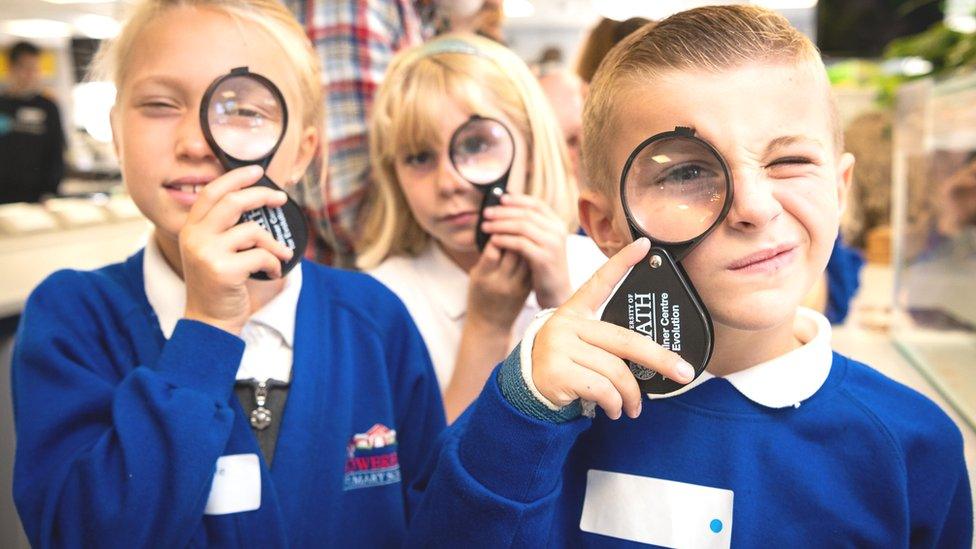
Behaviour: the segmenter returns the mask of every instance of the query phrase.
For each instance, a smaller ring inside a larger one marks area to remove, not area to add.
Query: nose
[[[463,179],[454,167],[449,157],[445,154],[440,158],[438,163],[436,184],[439,193],[445,196],[449,196],[461,192],[471,185]]]
[[[200,120],[195,111],[188,111],[183,117],[178,129],[176,148],[176,154],[178,159],[189,161],[202,161],[215,160],[216,158],[205,138],[200,124]]]
[[[774,183],[769,181],[755,173],[736,174],[734,185],[733,201],[726,220],[735,229],[741,231],[755,231],[763,228],[778,217],[783,211],[782,205],[774,195]]]

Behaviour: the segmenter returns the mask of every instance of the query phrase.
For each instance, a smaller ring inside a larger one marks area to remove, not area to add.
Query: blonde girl
[[[542,308],[556,307],[605,259],[587,238],[576,236],[576,186],[568,169],[567,153],[555,118],[530,70],[513,52],[490,40],[471,35],[449,35],[402,53],[394,60],[376,98],[370,132],[370,147],[376,183],[359,250],[359,266],[389,286],[405,302],[427,343],[444,396],[449,420],[455,418],[477,395],[493,367],[509,352],[529,320]],[[473,115],[498,119],[508,127],[515,141],[515,157],[503,205],[486,210],[483,230],[492,237],[481,254],[474,239],[481,193],[454,170],[448,157],[447,142],[453,132]]]
[[[438,388],[421,338],[399,300],[371,278],[303,262],[284,276],[279,265],[292,254],[254,222],[237,223],[244,211],[286,203],[284,192],[252,185],[263,175],[260,166],[225,171],[203,136],[199,113],[204,90],[216,79],[241,66],[266,77],[282,91],[290,115],[287,133],[266,171],[268,178],[287,188],[302,177],[317,148],[322,114],[318,65],[304,32],[277,0],[146,0],[139,2],[118,37],[100,55],[119,91],[111,122],[126,188],[154,228],[147,246],[122,263],[87,272],[62,270],[48,278],[32,294],[23,317],[12,364],[17,443],[13,493],[24,528],[34,546],[114,547],[398,545],[406,529],[406,489],[444,423]],[[236,100],[250,112],[261,111],[240,94]],[[270,281],[250,278],[257,270],[270,274]]]

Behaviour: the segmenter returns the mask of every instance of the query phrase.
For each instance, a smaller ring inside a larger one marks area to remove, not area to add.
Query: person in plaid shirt
[[[297,200],[304,206],[312,222],[308,257],[322,263],[350,266],[353,258],[354,231],[361,203],[369,186],[369,163],[367,137],[367,118],[374,94],[394,54],[401,49],[421,43],[429,33],[425,22],[431,9],[429,0],[284,0],[286,4],[304,26],[322,61],[327,110],[328,178],[321,177],[321,163],[317,163],[303,183],[299,186]]]
[[[308,257],[322,263],[352,267],[354,260],[353,245],[359,236],[356,231],[361,207],[370,185],[367,127],[368,116],[374,94],[395,52],[425,41],[437,31],[469,30],[496,40],[501,40],[501,3],[497,0],[470,0],[463,5],[439,0],[283,0],[304,26],[322,61],[326,100],[328,151],[328,177],[321,177],[321,163],[317,161],[310,171],[310,176],[296,188],[296,198],[305,208],[312,222]]]

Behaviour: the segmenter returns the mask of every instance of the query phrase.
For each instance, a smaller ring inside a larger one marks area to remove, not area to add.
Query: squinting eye
[[[770,163],[767,167],[798,165],[806,165],[814,163],[811,159],[803,157],[786,157],[784,158],[778,159]]]
[[[173,104],[155,101],[152,101],[144,103],[138,105],[138,109],[147,115],[152,116],[163,116],[177,112],[178,107]]]

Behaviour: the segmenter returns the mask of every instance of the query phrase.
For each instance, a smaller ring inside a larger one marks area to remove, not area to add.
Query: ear
[[[629,236],[625,231],[621,232],[614,222],[616,209],[612,201],[605,195],[590,189],[583,189],[578,200],[578,212],[581,225],[588,236],[590,236],[607,257],[611,257],[630,242]]]
[[[838,204],[840,213],[843,214],[848,204],[848,195],[852,184],[855,161],[855,157],[850,153],[843,153],[840,158],[837,165],[837,174],[836,178],[837,182]]]
[[[294,163],[289,183],[293,184],[298,182],[306,172],[317,151],[319,140],[319,132],[315,127],[309,126],[302,131],[297,156]],[[323,164],[327,156],[327,152],[323,150]],[[325,169],[323,165],[323,174]]]

